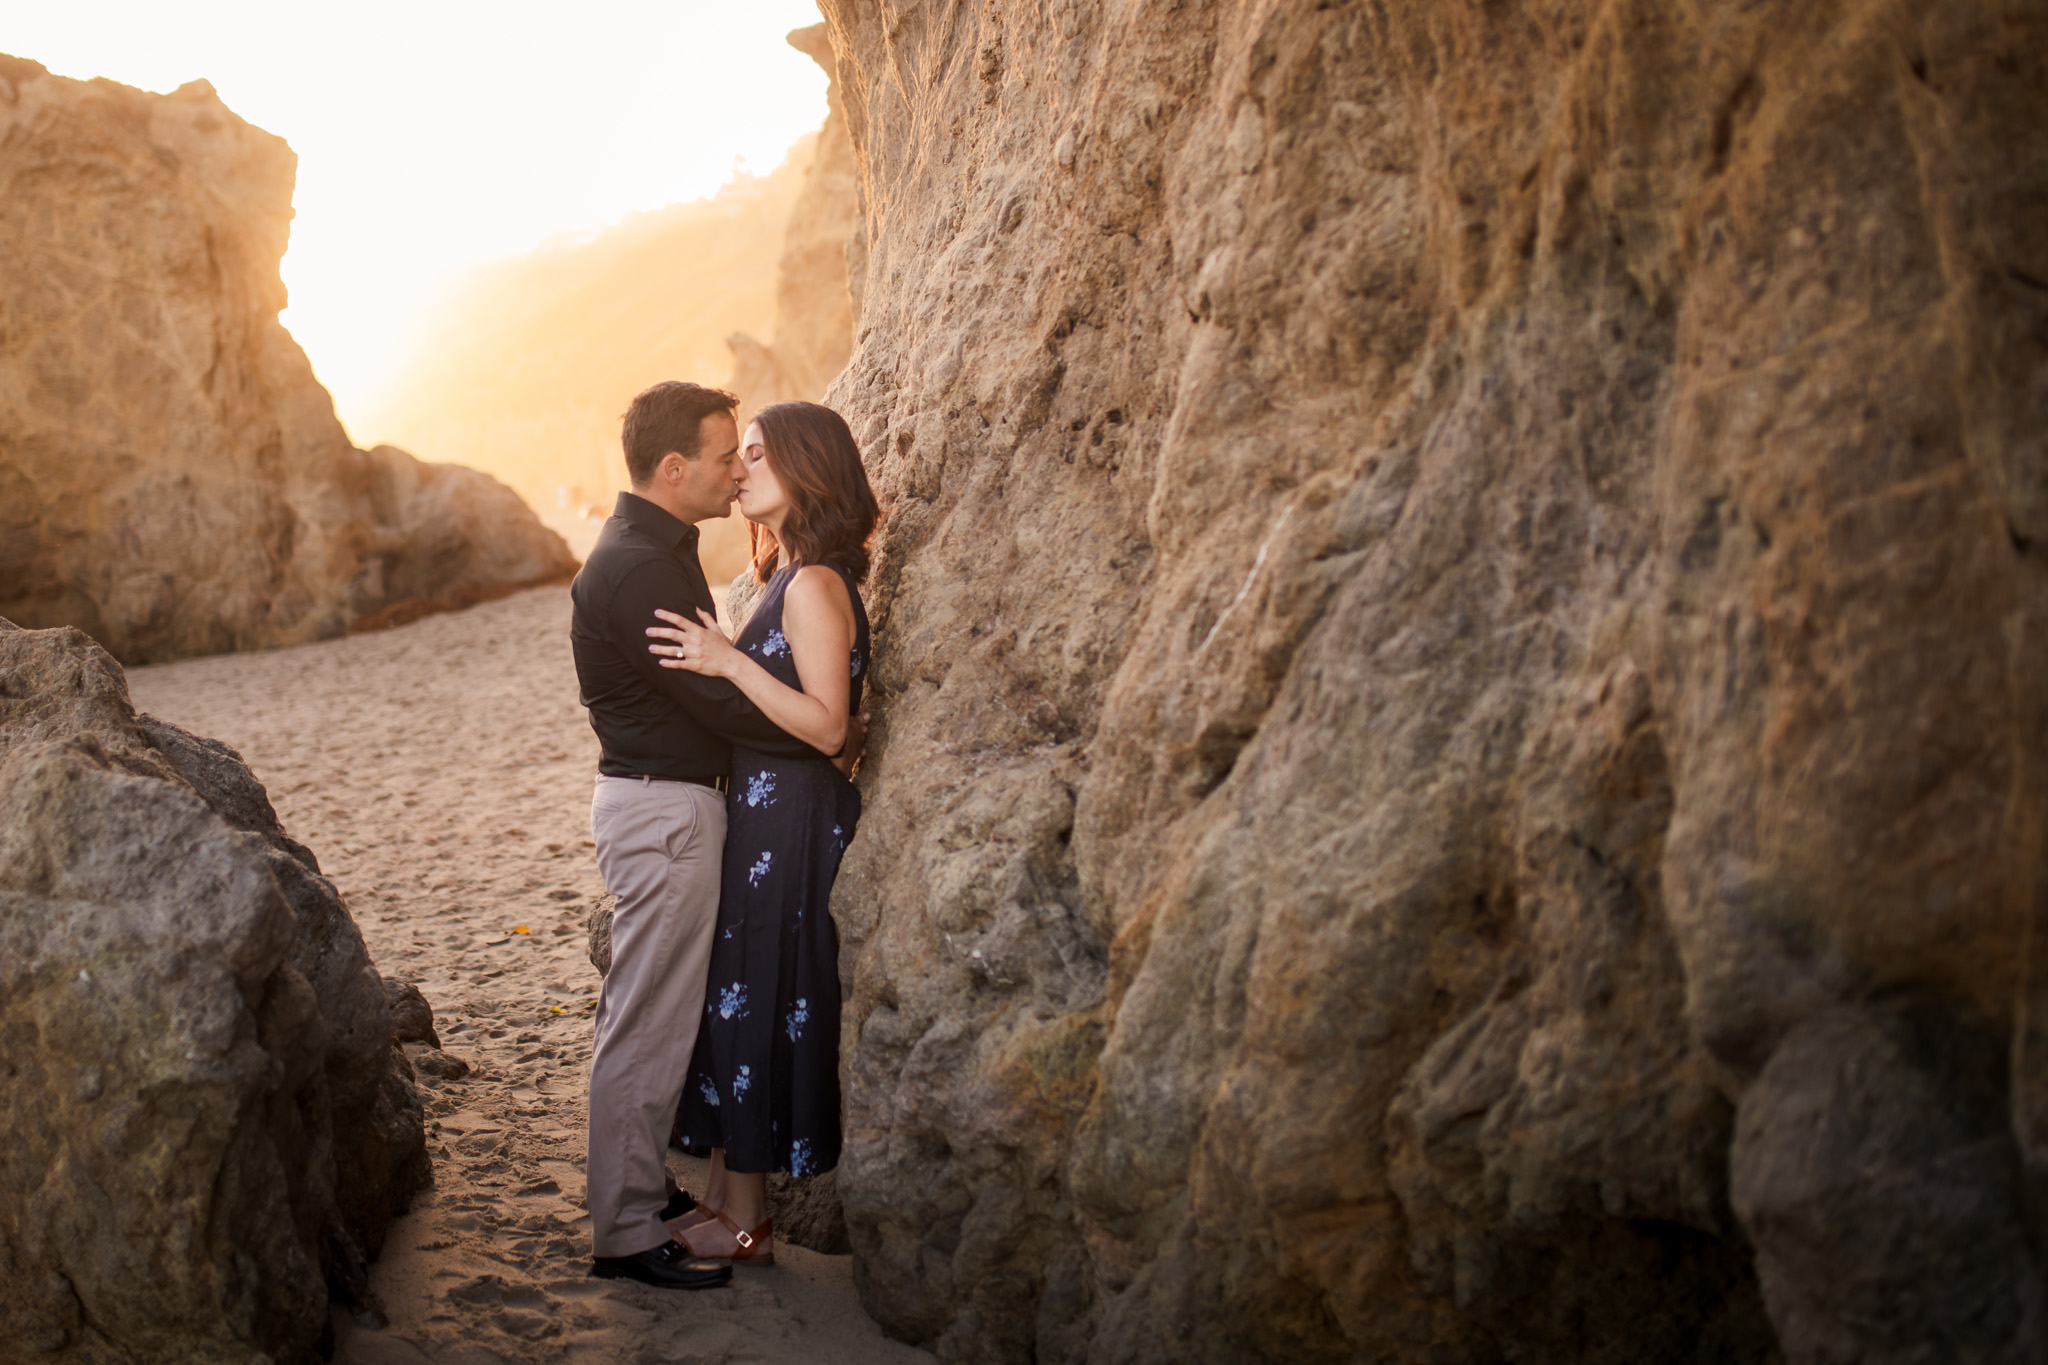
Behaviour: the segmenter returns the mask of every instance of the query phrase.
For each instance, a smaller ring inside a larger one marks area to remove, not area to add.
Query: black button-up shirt
[[[623,491],[591,554],[572,583],[572,648],[582,698],[601,746],[601,774],[704,780],[729,774],[732,740],[770,756],[815,757],[819,752],[776,727],[728,680],[660,667],[645,628],[662,624],[653,614],[657,607],[690,617],[698,607],[710,613],[714,604],[697,555],[698,530],[647,500]]]

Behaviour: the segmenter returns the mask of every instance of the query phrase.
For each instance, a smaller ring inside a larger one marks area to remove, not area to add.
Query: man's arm
[[[645,635],[645,627],[662,624],[654,614],[656,608],[692,613],[698,604],[681,570],[653,560],[632,569],[621,582],[607,615],[607,634],[637,671],[708,730],[760,752],[776,757],[819,757],[821,752],[787,733],[766,718],[730,681],[662,667],[647,647],[654,642]]]

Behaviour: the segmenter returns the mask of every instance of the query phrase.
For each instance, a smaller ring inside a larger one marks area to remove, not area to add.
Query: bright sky
[[[0,48],[77,79],[103,76],[159,92],[204,77],[237,115],[286,139],[298,154],[297,213],[282,271],[292,301],[284,316],[344,416],[369,410],[383,385],[403,364],[421,316],[468,266],[527,251],[553,235],[591,232],[630,213],[711,195],[742,161],[763,174],[826,115],[824,72],[783,41],[788,30],[819,22],[814,0],[582,0],[577,4],[460,0],[357,0],[345,6],[246,0],[51,0],[6,4]]]

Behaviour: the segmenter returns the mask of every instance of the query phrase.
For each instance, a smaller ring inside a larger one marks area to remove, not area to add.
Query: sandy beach
[[[416,983],[432,1003],[444,1048],[473,1068],[465,1079],[420,1078],[437,1183],[394,1228],[371,1279],[390,1323],[379,1330],[336,1312],[337,1361],[382,1364],[595,1361],[915,1362],[932,1356],[884,1338],[855,1297],[851,1259],[780,1245],[774,1269],[739,1268],[731,1288],[686,1294],[588,1278],[588,1221],[583,1205],[586,1070],[599,977],[585,957],[585,911],[602,889],[591,850],[588,805],[597,746],[579,705],[567,643],[567,590],[554,586],[384,632],[267,653],[218,657],[129,670],[136,707],[236,747],[266,787],[288,831],[313,849],[346,898],[382,973]],[[701,1165],[671,1151],[671,1166],[686,1189],[702,1190]]]

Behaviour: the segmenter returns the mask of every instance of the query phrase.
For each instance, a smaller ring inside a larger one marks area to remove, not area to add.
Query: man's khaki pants
[[[726,814],[722,795],[700,784],[600,775],[593,798],[592,827],[599,868],[607,889],[615,896],[611,968],[603,983],[596,1018],[589,1096],[587,1199],[596,1257],[628,1256],[662,1245],[670,1238],[660,1215],[668,1197],[664,1158],[700,1023],[719,899]]]

